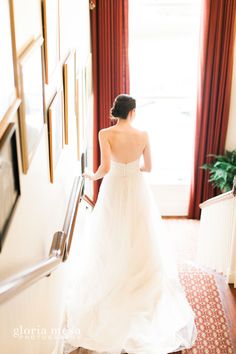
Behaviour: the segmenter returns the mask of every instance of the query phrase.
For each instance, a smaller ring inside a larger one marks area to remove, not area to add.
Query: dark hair
[[[132,109],[136,108],[136,100],[130,96],[126,94],[119,94],[115,99],[113,103],[113,105],[110,111],[112,117],[116,118],[117,117],[124,119],[126,119],[129,113]]]

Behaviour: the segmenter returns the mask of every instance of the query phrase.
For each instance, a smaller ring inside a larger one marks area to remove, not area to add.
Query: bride
[[[115,125],[99,131],[101,162],[99,167],[95,173],[87,172],[82,175],[92,181],[103,178],[97,201],[83,235],[76,262],[76,269],[67,293],[66,306],[67,334],[64,343],[64,353],[69,353],[79,347],[86,348],[97,353],[118,354],[122,353],[137,354],[165,354],[192,347],[196,339],[195,316],[179,281],[177,269],[162,218],[144,176],[142,172],[150,172],[152,167],[150,145],[147,132],[136,129],[131,125],[135,117],[136,101],[130,95],[122,94],[116,97],[111,112],[112,119],[118,119]],[[141,156],[143,161],[141,166]]]

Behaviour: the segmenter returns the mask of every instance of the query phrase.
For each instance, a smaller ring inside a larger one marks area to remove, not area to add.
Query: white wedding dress
[[[140,158],[127,164],[112,161],[110,170],[103,179],[96,205],[91,213],[89,223],[86,227],[78,253],[78,259],[77,268],[68,286],[66,301],[67,330],[64,342],[64,353],[69,353],[76,348],[81,347],[89,349],[96,353],[118,354],[126,352],[130,354],[165,354],[191,347],[195,341],[196,335],[195,316],[187,300],[178,278],[177,268],[167,241],[168,236],[158,208],[143,174],[140,170],[139,164]]]

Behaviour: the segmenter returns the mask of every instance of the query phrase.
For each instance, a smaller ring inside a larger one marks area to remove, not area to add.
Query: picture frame
[[[14,15],[13,0],[4,0],[1,2],[0,21],[0,32],[4,35],[4,39],[0,43],[0,72],[1,82],[4,83],[4,89],[0,91],[0,138],[4,133],[4,132],[7,127],[9,122],[8,118],[11,111],[15,111],[19,106],[21,101],[19,97],[17,78],[17,72],[16,49],[15,35],[14,20]]]
[[[63,134],[64,130],[64,114],[63,95],[63,91],[62,86],[57,92],[52,101],[49,107],[48,112],[48,125],[49,147],[49,156],[50,178],[50,182],[53,183],[55,179],[56,168],[61,155],[64,144]]]
[[[82,86],[81,90],[82,102],[81,123],[81,128],[83,141],[85,140],[86,136],[87,121],[88,109],[88,98],[86,88],[86,67],[84,67],[82,68],[81,77],[81,82]]]
[[[40,140],[43,131],[45,120],[45,105],[43,63],[43,37],[39,35],[39,37],[31,42],[31,43],[21,55],[19,59],[20,87],[20,93],[22,101],[19,110],[20,132],[22,156],[22,164],[23,172],[26,174]]]
[[[84,82],[83,87],[83,93],[84,99],[83,97],[84,105],[84,132],[83,132],[85,139],[87,138],[89,118],[90,118],[90,103],[92,95],[92,56],[90,52],[87,58],[86,64],[84,68],[83,78]]]
[[[2,250],[2,246],[4,241],[18,201],[21,193],[20,188],[19,168],[18,163],[18,157],[16,131],[16,127],[15,123],[9,123],[9,124],[2,137],[0,140],[0,251]]]
[[[85,171],[86,165],[86,158],[85,153],[84,151],[81,155],[80,164],[81,162],[81,173],[82,175]]]
[[[76,124],[77,146],[77,156],[80,161],[81,156],[83,140],[83,125],[82,127],[83,122],[81,118],[83,115],[83,103],[82,98],[83,100],[82,93],[82,85],[81,83],[82,79],[81,72],[79,72],[76,77],[76,87],[75,94],[76,92],[75,105],[76,120]]]
[[[92,166],[88,164],[92,162],[91,159],[91,150],[93,150],[87,147],[89,146],[85,147],[83,152],[81,155],[80,166],[81,164],[81,174],[82,174],[87,171],[85,170],[93,171],[93,166]],[[94,185],[93,181],[90,181],[88,180],[85,185],[84,190],[85,194],[92,200],[93,198],[94,189]]]
[[[86,147],[83,152],[82,151],[80,159],[81,169],[81,174],[85,172],[85,171],[88,166],[88,150]]]
[[[77,140],[78,158],[80,159],[82,151],[84,150],[84,146],[86,146],[87,145],[86,140],[86,130],[88,109],[87,104],[86,96],[85,75],[85,67],[84,67],[79,70],[78,76],[77,74],[76,79],[76,106],[77,128]]]
[[[76,95],[75,91],[76,87],[75,58],[75,50],[72,50],[68,56],[63,66],[63,71],[64,93],[64,124],[65,140],[65,144],[69,144],[69,132],[72,121],[75,119],[75,109],[76,105],[75,103],[76,99]]]
[[[86,94],[88,98],[92,95],[92,53],[89,53],[87,59],[85,69],[85,86]]]
[[[60,51],[59,28],[59,0],[42,0],[43,25],[44,38],[45,58],[45,81],[48,85],[57,67],[60,62]]]

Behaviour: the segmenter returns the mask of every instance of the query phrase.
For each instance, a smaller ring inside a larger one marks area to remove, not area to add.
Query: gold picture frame
[[[3,243],[6,237],[7,232],[11,221],[19,198],[21,193],[20,190],[20,182],[18,160],[17,142],[16,131],[16,123],[9,123],[8,126],[0,140],[0,251],[1,251]]]
[[[88,100],[86,84],[86,67],[83,67],[82,70],[81,75],[82,93],[81,91],[82,97],[82,109],[81,120],[81,124],[82,136],[84,142],[86,138],[87,123],[88,109]]]
[[[89,53],[87,59],[85,69],[85,75],[86,89],[86,93],[89,98],[91,96],[93,92],[92,91],[92,53]]]
[[[79,160],[81,155],[81,151],[80,142],[81,142],[80,135],[81,131],[80,126],[80,104],[81,100],[79,96],[80,94],[80,78],[78,74],[76,77],[75,92],[76,96],[75,101],[75,105],[76,121],[76,125],[77,145],[77,157]]]
[[[89,134],[90,129],[91,125],[92,101],[92,93],[93,95],[92,88],[92,56],[90,52],[89,54],[86,63],[82,70],[82,95],[83,107],[82,124],[84,145],[88,145],[88,140],[90,139]]]
[[[45,120],[45,107],[44,86],[43,63],[43,37],[40,36],[30,44],[22,54],[19,59],[20,86],[20,93],[22,100],[19,110],[20,131],[21,143],[23,172],[27,173],[28,169],[40,140],[43,131]]]
[[[50,182],[53,183],[55,179],[55,173],[56,169],[64,144],[63,138],[64,124],[64,118],[63,95],[63,90],[61,87],[57,92],[52,101],[49,107],[48,112],[48,125],[49,147],[49,156],[50,178]]]
[[[54,73],[60,61],[60,53],[59,30],[59,4],[58,0],[42,0],[43,24],[44,37],[45,59],[45,80],[46,84],[49,84],[50,80]]]
[[[75,50],[72,50],[66,60],[63,66],[63,70],[64,90],[64,124],[65,140],[65,144],[69,144],[69,132],[72,121],[73,120],[75,119],[75,109],[76,105],[75,103],[76,99],[75,88],[76,83],[75,66]]]
[[[12,117],[11,112],[16,111],[19,106],[21,101],[19,97],[17,77],[16,45],[15,39],[14,16],[13,0],[4,0],[1,2],[0,21],[0,31],[4,36],[4,40],[0,41],[0,73],[2,89],[0,91],[0,137],[3,135],[9,123],[9,117]]]
[[[76,116],[77,138],[77,157],[80,161],[81,155],[84,149],[85,141],[85,121],[86,117],[85,102],[85,75],[84,77],[85,72],[84,68],[81,68],[78,73],[76,77],[76,101],[75,99],[76,106],[75,113],[76,111]]]

